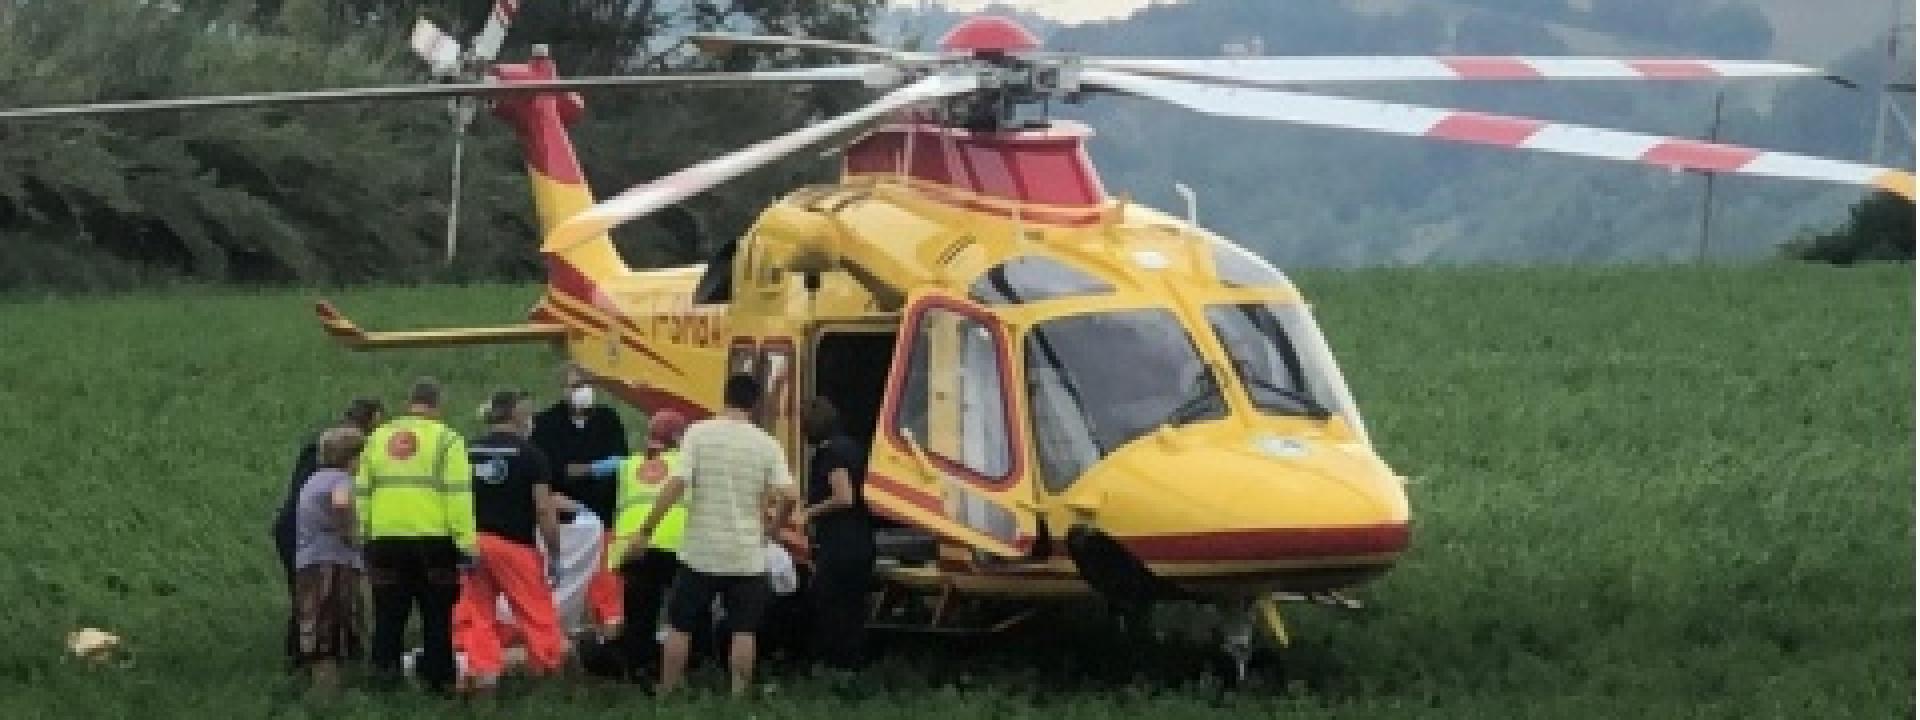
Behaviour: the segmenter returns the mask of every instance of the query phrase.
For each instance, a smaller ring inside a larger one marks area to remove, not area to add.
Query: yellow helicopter
[[[1661,167],[1821,180],[1882,188],[1912,199],[1912,174],[1860,164],[1520,118],[1279,90],[1319,82],[1820,77],[1821,70],[1774,62],[1570,57],[1276,57],[1213,59],[1092,57],[1043,51],[1033,35],[1004,17],[971,17],[925,53],[807,38],[706,34],[692,38],[711,52],[742,46],[828,50],[873,62],[766,72],[562,79],[541,45],[524,64],[492,62],[519,2],[501,0],[470,50],[422,20],[412,45],[443,83],[0,111],[0,121],[83,114],[317,102],[454,97],[461,132],[483,96],[523,141],[549,280],[526,323],[496,327],[367,333],[324,301],[317,308],[326,331],[352,349],[515,343],[554,343],[607,390],[646,412],[669,407],[697,419],[715,412],[728,373],[753,373],[768,391],[756,419],[782,442],[800,476],[807,459],[795,412],[805,397],[827,396],[871,446],[864,501],[882,523],[878,625],[915,606],[911,622],[926,630],[996,630],[1024,619],[1043,598],[1098,596],[1127,611],[1165,600],[1199,601],[1222,609],[1223,652],[1244,676],[1257,627],[1285,645],[1279,599],[1353,588],[1387,571],[1409,549],[1411,516],[1403,479],[1377,453],[1339,367],[1301,293],[1270,263],[1191,221],[1109,195],[1086,153],[1087,127],[1031,114],[1035,106],[1112,93],[1172,103],[1198,112],[1637,162]],[[596,204],[565,130],[585,109],[577,90],[626,86],[700,86],[854,81],[886,92],[867,106],[661,178]],[[636,271],[623,261],[607,232],[786,156],[848,135],[839,182],[793,189],[704,265]]]

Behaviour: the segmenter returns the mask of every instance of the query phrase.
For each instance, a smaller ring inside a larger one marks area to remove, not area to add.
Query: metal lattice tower
[[[1893,118],[1900,133],[1897,137],[1906,145],[1913,146],[1915,135],[1914,123],[1911,115],[1915,78],[1912,62],[1902,62],[1903,50],[1912,50],[1915,24],[1906,14],[1911,0],[1891,0],[1891,10],[1886,41],[1881,86],[1875,89],[1878,99],[1869,159],[1875,163],[1883,163],[1887,148],[1888,118]]]

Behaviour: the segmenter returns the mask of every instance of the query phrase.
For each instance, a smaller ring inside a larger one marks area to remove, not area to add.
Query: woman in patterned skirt
[[[297,666],[309,671],[316,686],[326,690],[337,686],[340,661],[358,658],[363,653],[359,587],[363,569],[354,533],[357,526],[353,504],[353,473],[366,438],[358,428],[340,427],[326,431],[318,442],[318,468],[302,487],[296,506],[295,595],[294,609],[298,651]]]

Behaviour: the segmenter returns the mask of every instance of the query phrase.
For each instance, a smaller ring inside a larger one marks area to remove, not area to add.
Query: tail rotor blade
[[[509,27],[520,9],[521,0],[494,0],[487,22],[480,33],[473,38],[473,54],[480,62],[490,62],[495,58],[504,42]]]
[[[1084,81],[1101,87],[1170,103],[1208,114],[1461,142],[1631,162],[1672,169],[1806,179],[1881,188],[1913,200],[1915,176],[1905,171],[1829,159],[1524,118],[1274,90],[1210,86],[1096,69],[1085,72]]]
[[[429,67],[432,74],[437,77],[456,77],[460,70],[462,50],[458,41],[424,18],[417,21],[410,38],[410,45],[413,50]]]
[[[653,213],[834,136],[895,111],[928,101],[969,92],[979,87],[979,79],[973,75],[943,75],[930,77],[900,88],[859,109],[789,133],[775,137],[635,187],[571,217],[553,230],[543,247],[543,252],[562,253],[623,223]]]

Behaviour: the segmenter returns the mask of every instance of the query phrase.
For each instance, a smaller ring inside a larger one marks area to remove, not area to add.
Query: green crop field
[[[1121,641],[1093,620],[1049,624],[1003,638],[898,643],[883,666],[850,690],[773,671],[774,692],[738,705],[704,690],[662,704],[624,687],[509,687],[496,714],[573,718],[704,717],[1174,718],[1179,717],[1889,717],[1913,714],[1914,271],[1770,266],[1737,269],[1453,269],[1310,273],[1297,278],[1313,301],[1383,454],[1414,483],[1415,546],[1397,570],[1361,592],[1367,610],[1295,609],[1288,681],[1222,694],[1203,677],[1207,645],[1179,639]],[[551,393],[555,355],[543,347],[352,354],[328,343],[313,322],[306,293],[182,293],[65,301],[17,298],[0,305],[0,488],[0,717],[414,717],[435,704],[419,696],[347,693],[329,708],[304,704],[281,674],[277,645],[283,593],[265,530],[297,442],[352,393],[377,392],[395,403],[413,375],[431,372],[451,385],[453,416],[466,428],[486,389],[512,383]],[[490,287],[345,291],[338,304],[370,327],[499,322],[520,317],[536,289]],[[131,666],[93,669],[61,659],[64,633],[88,625],[119,632],[133,647]]]

